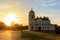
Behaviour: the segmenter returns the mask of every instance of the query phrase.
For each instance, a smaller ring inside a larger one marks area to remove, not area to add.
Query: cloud
[[[52,3],[48,4],[42,4],[43,7],[47,7],[56,5],[56,3]]]
[[[44,2],[50,3],[56,1],[54,0],[45,0]]]
[[[44,1],[40,1],[42,2],[42,6],[45,7],[47,7],[56,5],[56,4],[55,0],[42,0]]]

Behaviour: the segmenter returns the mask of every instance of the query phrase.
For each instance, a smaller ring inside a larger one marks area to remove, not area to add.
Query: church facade
[[[35,17],[35,12],[32,10],[30,10],[29,15],[29,28],[27,29],[32,30],[45,32],[53,32],[55,30],[55,26],[54,25],[50,23],[50,21],[49,17],[45,17],[45,15],[42,19],[42,17]]]

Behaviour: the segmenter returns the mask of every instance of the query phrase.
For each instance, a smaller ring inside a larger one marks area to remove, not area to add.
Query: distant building
[[[55,30],[55,26],[54,25],[50,23],[50,21],[49,17],[45,17],[45,15],[42,19],[42,17],[35,17],[35,12],[32,10],[30,10],[29,15],[29,30],[33,30],[46,32],[53,32]]]

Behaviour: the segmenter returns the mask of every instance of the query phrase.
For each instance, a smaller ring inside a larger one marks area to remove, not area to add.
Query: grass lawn
[[[22,38],[25,38],[31,40],[53,40],[51,39],[50,39],[39,36],[38,35],[27,32],[23,32],[22,34]]]

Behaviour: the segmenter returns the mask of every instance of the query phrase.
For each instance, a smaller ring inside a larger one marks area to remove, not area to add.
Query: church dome
[[[36,13],[31,9],[29,13]]]

